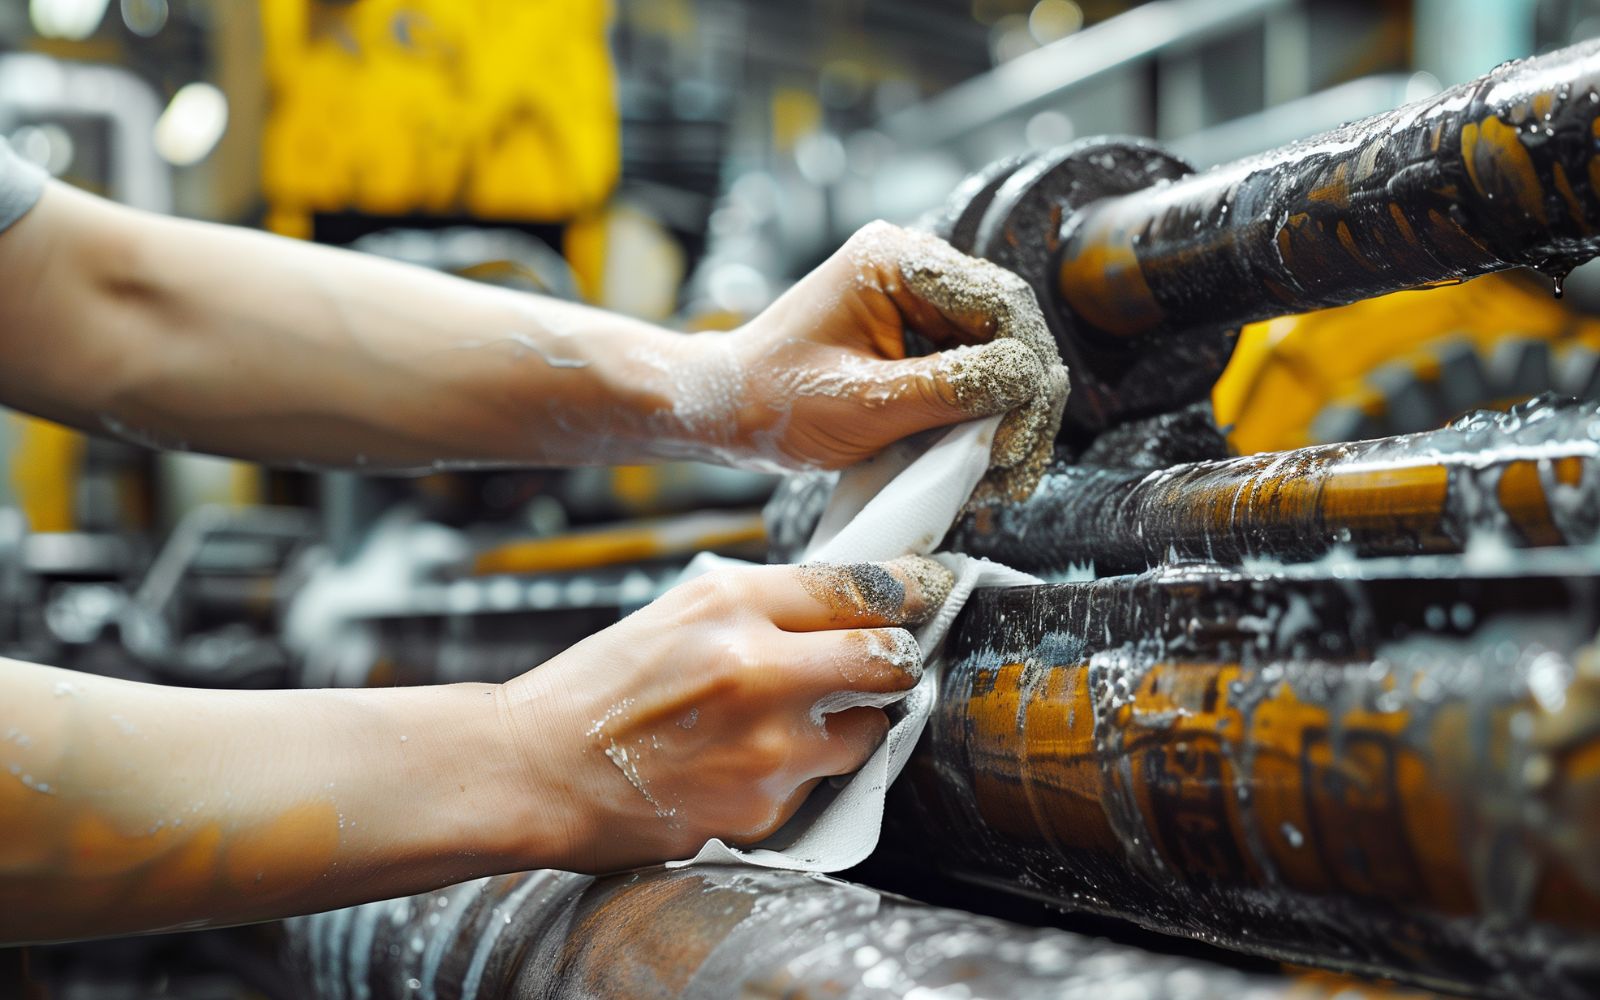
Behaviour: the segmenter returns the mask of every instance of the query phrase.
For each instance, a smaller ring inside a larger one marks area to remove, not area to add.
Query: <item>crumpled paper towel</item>
[[[802,561],[846,563],[889,560],[908,554],[930,555],[955,573],[955,584],[938,613],[915,633],[925,661],[936,654],[953,620],[975,588],[1038,584],[1038,578],[983,559],[931,551],[944,537],[989,466],[995,432],[1002,418],[992,417],[945,429],[929,447],[926,434],[900,443],[842,473]],[[878,844],[887,788],[903,769],[925,726],[935,701],[938,670],[930,661],[919,683],[911,691],[890,695],[867,693],[830,701],[831,711],[862,705],[890,706],[892,726],[885,740],[859,772],[821,783],[783,827],[755,847],[735,848],[714,837],[691,859],[669,863],[669,868],[699,863],[742,864],[820,872],[835,872],[862,862]],[[686,577],[736,562],[704,553],[688,566]]]

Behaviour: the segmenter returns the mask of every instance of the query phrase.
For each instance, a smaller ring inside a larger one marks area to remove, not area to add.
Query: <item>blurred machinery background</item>
[[[1599,0],[503,0],[18,0],[0,6],[0,135],[59,178],[132,205],[352,247],[480,280],[589,302],[687,330],[728,329],[757,312],[870,219],[915,223],[933,214],[972,170],[1102,133],[1149,137],[1204,169],[1429,96],[1509,60],[1600,36]],[[656,596],[698,550],[761,556],[768,544],[759,510],[774,487],[770,477],[686,463],[646,468],[444,473],[409,480],[286,469],[150,450],[11,413],[0,424],[0,649],[7,655],[121,676],[201,686],[321,686],[506,679]],[[1581,267],[1558,285],[1525,271],[1247,325],[1210,401],[1234,453],[1254,453],[1430,430],[1479,407],[1505,409],[1546,391],[1600,400],[1600,273]],[[62,997],[298,995],[284,972],[259,956],[261,930],[35,951],[33,973]],[[1141,946],[1191,955],[1196,947],[1121,929]],[[1068,920],[1007,905],[1007,915],[1035,923]],[[1254,975],[1273,966],[1205,951]],[[937,899],[979,909],[979,897]]]

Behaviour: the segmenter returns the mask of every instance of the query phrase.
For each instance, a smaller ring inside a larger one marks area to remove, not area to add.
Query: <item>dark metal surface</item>
[[[994,260],[1028,279],[1040,299],[1074,381],[1062,436],[1073,445],[1085,444],[1106,427],[1203,399],[1229,359],[1238,327],[1249,322],[1526,265],[1557,278],[1600,251],[1600,42],[1590,42],[1537,58],[1503,65],[1480,79],[1406,107],[1253,158],[1195,175],[1179,160],[1141,139],[1094,139],[993,164],[958,188],[934,224],[937,231],[965,251]]]
[[[998,162],[973,175],[954,191],[933,228],[960,250],[994,261],[1023,277],[1035,291],[1073,380],[1062,436],[1078,442],[1132,414],[1164,410],[1204,397],[1232,352],[1234,330],[1190,337],[1155,351],[1149,342],[1084,337],[1069,312],[1053,307],[1062,225],[1079,210],[1099,201],[1165,183],[1190,173],[1188,165],[1148,141],[1128,138],[1097,138]]]
[[[1251,974],[1051,929],[1034,929],[923,904],[819,876],[750,868],[699,867],[595,879],[561,872],[541,871],[480,880],[427,894],[288,921],[290,956],[309,987],[324,1000],[363,1000],[647,998],[794,998],[951,998],[1099,1000],[1112,996],[1144,1000],[1356,999],[1373,994],[1350,982],[1315,983]]]
[[[1558,277],[1600,251],[1600,163],[1594,144],[1600,133],[1600,42],[1588,42],[1543,56],[1505,64],[1483,77],[1417,103],[1269,153],[1136,194],[1097,203],[1070,219],[1057,275],[1060,300],[1088,335],[1116,338],[1166,333],[1191,336],[1277,315],[1300,312],[1516,266],[1534,267]]]
[[[1254,558],[1296,561],[1317,558],[1337,548],[1365,556],[1462,552],[1474,536],[1518,547],[1592,543],[1600,539],[1600,405],[1543,398],[1502,413],[1481,410],[1441,430],[1399,437],[1165,466],[1137,460],[1115,468],[1093,463],[1139,457],[1141,447],[1160,457],[1165,424],[1150,426],[1150,441],[1119,441],[1116,448],[1095,449],[1076,464],[1061,463],[1048,472],[1033,497],[1019,504],[988,503],[958,523],[946,546],[1042,574],[1089,566],[1102,573],[1138,571],[1171,559],[1203,559],[1232,564]]]
[[[1544,399],[1418,435],[1224,459],[1214,429],[1174,411],[1206,396],[1242,323],[1525,265],[1559,276],[1600,250],[1600,41],[1505,66],[1435,98],[1200,176],[1150,146],[1102,139],[1000,165],[958,192],[941,223],[961,247],[1018,271],[1039,294],[1075,381],[1058,464],[1028,503],[984,505],[955,527],[945,547],[1036,571],[1151,571],[1085,583],[976,592],[950,637],[937,706],[910,770],[893,792],[889,834],[876,862],[1114,917],[1250,953],[1486,996],[1574,998],[1600,996],[1600,625],[1600,407]],[[805,509],[803,491],[787,491],[773,509],[780,521]],[[1338,557],[1276,570],[1260,564]]]
[[[1256,575],[1191,565],[1080,584],[979,591],[954,625],[933,718],[907,774],[891,793],[889,831],[878,858],[1249,952],[1322,966],[1377,973],[1451,992],[1507,997],[1591,998],[1600,991],[1600,576],[1582,552],[1553,551],[1518,555],[1499,570],[1482,572],[1460,557],[1419,557]]]

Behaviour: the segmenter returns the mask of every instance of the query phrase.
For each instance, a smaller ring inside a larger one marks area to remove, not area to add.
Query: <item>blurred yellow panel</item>
[[[1478,356],[1477,367],[1488,373],[1477,398],[1455,400],[1470,407],[1507,405],[1545,388],[1571,393],[1573,386],[1560,384],[1562,362],[1572,350],[1600,353],[1600,321],[1580,316],[1553,299],[1548,285],[1512,273],[1483,276],[1468,282],[1432,289],[1400,292],[1343,306],[1245,326],[1230,364],[1213,389],[1212,398],[1218,425],[1231,426],[1230,441],[1242,453],[1298,448],[1327,440],[1318,430],[1317,420],[1332,407],[1384,418],[1395,386],[1419,388],[1425,397],[1470,394],[1471,386],[1455,384],[1456,393],[1441,392],[1438,384],[1453,377],[1441,369],[1441,358],[1467,350]],[[1555,360],[1532,383],[1502,394],[1504,374],[1496,369],[1495,355],[1504,348],[1534,343],[1543,346]],[[1449,409],[1434,414],[1439,425],[1459,414]],[[1396,428],[1379,421],[1377,432],[1394,433],[1417,428]]]
[[[815,95],[810,90],[794,87],[783,87],[774,92],[771,100],[772,144],[776,151],[785,152],[792,150],[800,138],[817,130],[821,123],[822,117],[821,107]]]
[[[9,417],[13,424],[12,430],[17,442],[10,470],[11,483],[18,503],[32,532],[61,532],[75,530],[74,494],[84,449],[84,436],[56,423],[13,412]]]
[[[264,135],[263,179],[273,218],[290,219],[321,211],[351,211],[377,215],[464,214],[495,220],[561,221],[594,208],[607,197],[620,171],[620,129],[607,36],[610,14],[608,0],[357,0],[349,4],[317,0],[275,0],[261,5],[271,103]]]

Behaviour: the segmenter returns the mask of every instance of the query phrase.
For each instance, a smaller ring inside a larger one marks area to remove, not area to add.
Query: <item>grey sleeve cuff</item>
[[[0,231],[4,231],[25,214],[37,202],[43,191],[48,175],[36,165],[23,159],[14,152],[4,140],[0,138]]]

